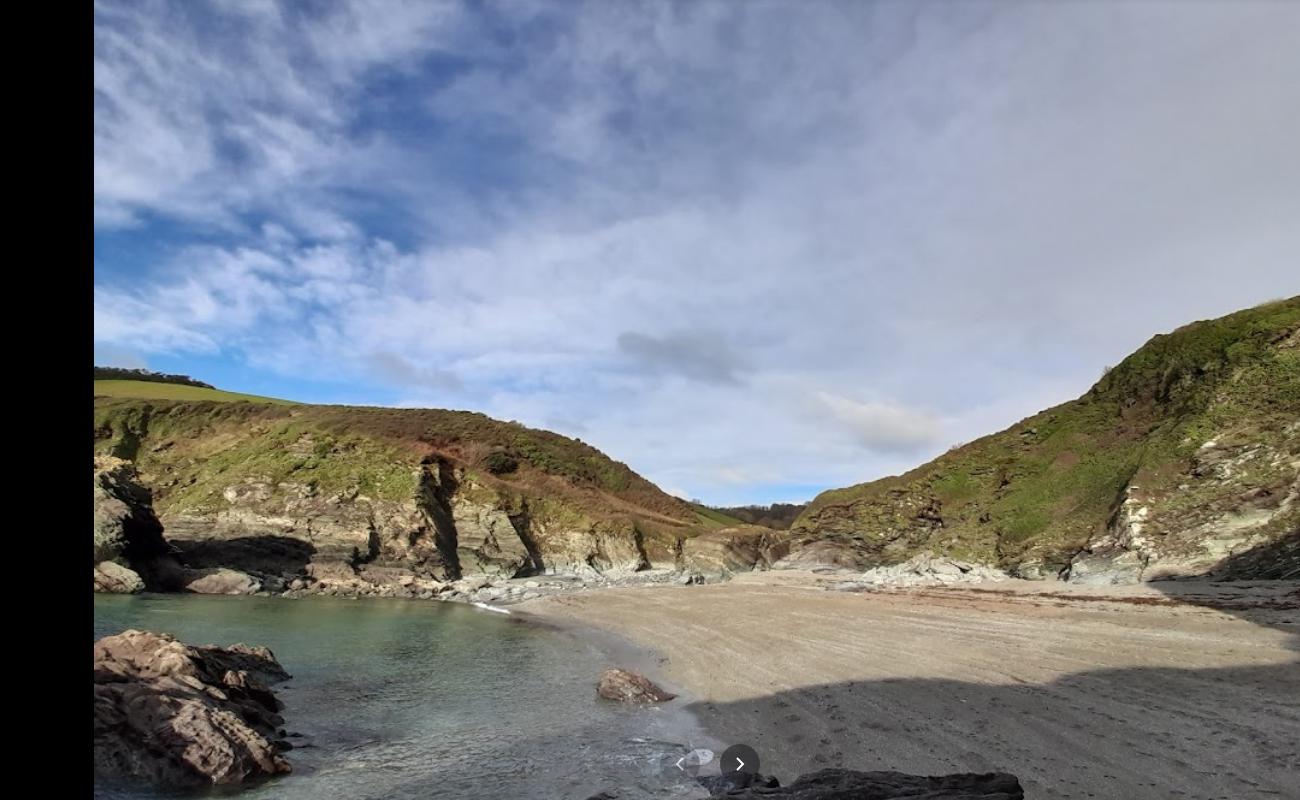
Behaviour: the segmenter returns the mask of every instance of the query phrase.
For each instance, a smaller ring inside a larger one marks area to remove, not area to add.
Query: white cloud
[[[856,401],[824,390],[813,395],[816,401],[835,423],[843,427],[865,448],[873,450],[913,452],[939,441],[941,432],[939,421],[930,414],[885,403]]]
[[[647,4],[489,5],[487,22],[458,5],[344,5],[304,22],[292,5],[239,6],[233,44],[191,19],[191,4],[96,6],[96,224],[148,226],[158,215],[225,240],[182,248],[146,274],[102,280],[96,286],[96,342],[142,354],[220,352],[290,378],[331,377],[410,404],[466,407],[580,436],[663,484],[718,502],[744,502],[789,485],[836,486],[906,469],[925,457],[1084,391],[1101,370],[1157,332],[1297,290],[1293,269],[1300,254],[1300,87],[1295,82],[1300,6],[1287,4],[799,4]],[[369,122],[366,102],[403,80],[401,133]],[[454,55],[456,70],[427,72],[428,54]]]

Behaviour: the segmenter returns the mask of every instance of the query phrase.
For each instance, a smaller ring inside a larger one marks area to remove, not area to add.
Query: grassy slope
[[[1110,371],[1083,397],[1037,414],[1001,432],[976,440],[903,475],[822,493],[797,520],[792,530],[805,539],[829,535],[850,537],[879,553],[882,561],[897,561],[925,547],[1012,565],[1039,562],[1049,569],[1060,568],[1095,533],[1104,529],[1126,487],[1135,485],[1170,504],[1185,503],[1189,522],[1195,505],[1216,502],[1213,483],[1200,482],[1187,489],[1191,464],[1199,447],[1213,436],[1220,446],[1267,442],[1295,452],[1300,446],[1293,424],[1300,416],[1300,297],[1296,297],[1189,325],[1167,335],[1157,336]],[[1279,477],[1262,474],[1255,477],[1264,484]]]
[[[700,504],[690,503],[692,508],[702,524],[711,529],[731,527],[744,526],[748,524],[741,520],[725,513]]]
[[[225,391],[175,383],[127,380],[95,380],[94,385],[94,395],[100,397],[191,401],[244,402],[283,404],[293,404],[293,401]]]
[[[436,454],[466,466],[480,483],[553,518],[564,515],[596,523],[633,519],[644,534],[654,537],[685,535],[702,526],[689,505],[664,493],[623,464],[577,440],[468,412],[440,410],[321,406],[264,402],[186,401],[98,396],[95,400],[95,449],[132,459],[154,479],[156,506],[163,512],[203,513],[224,509],[223,488],[245,480],[312,485],[319,496],[353,492],[378,499],[400,501],[412,496],[420,460]],[[483,468],[485,457],[497,451],[507,451],[519,461],[518,470],[496,477]],[[169,389],[193,387],[148,384]]]

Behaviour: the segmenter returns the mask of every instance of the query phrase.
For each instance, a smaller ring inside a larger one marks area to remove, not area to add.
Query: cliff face
[[[834,561],[856,567],[898,563],[926,549],[999,566],[1027,578],[1061,576],[1077,582],[1125,582],[1194,575],[1241,577],[1300,577],[1300,299],[1296,297],[1188,326],[1155,338],[1111,370],[1083,396],[952,451],[904,475],[822,493],[794,523],[791,563]]]
[[[164,538],[162,525],[154,513],[150,492],[141,484],[132,463],[110,456],[96,456],[94,466],[93,526],[94,530],[94,587],[96,591],[112,593],[135,593],[146,589],[167,590],[179,588],[183,574],[173,558],[173,551]]]
[[[665,494],[623,465],[575,440],[465,412],[116,399],[96,398],[96,452],[131,461],[153,496],[153,506],[171,544],[178,548],[187,567],[197,570],[231,568],[253,575],[268,589],[296,578],[389,580],[400,574],[447,582],[474,575],[510,577],[546,573],[615,574],[653,567],[678,567],[683,541],[702,531],[691,507]]]

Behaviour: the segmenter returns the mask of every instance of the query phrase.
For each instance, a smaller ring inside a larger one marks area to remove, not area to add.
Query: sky
[[[1156,333],[1300,291],[1300,2],[692,2],[572,1],[129,2],[94,3],[94,330],[96,363],[185,373],[223,388],[313,402],[468,409],[577,437],[625,462],[669,492],[719,505],[805,501],[820,491],[902,472],[941,452],[1083,393],[1109,367]]]

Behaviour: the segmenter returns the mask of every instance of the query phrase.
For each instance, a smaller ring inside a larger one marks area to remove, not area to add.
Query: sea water
[[[616,790],[621,798],[698,796],[698,788],[673,763],[695,746],[710,746],[688,715],[671,707],[627,707],[598,699],[593,690],[600,669],[611,665],[594,643],[564,632],[519,621],[514,617],[463,605],[400,600],[159,595],[95,596],[95,639],[131,628],[170,633],[185,643],[228,645],[241,642],[269,647],[294,678],[276,687],[295,749],[286,753],[294,772],[237,792],[248,800],[267,798],[585,798],[604,790]],[[120,799],[194,797],[194,792],[168,793],[129,787],[98,785],[95,797]]]

